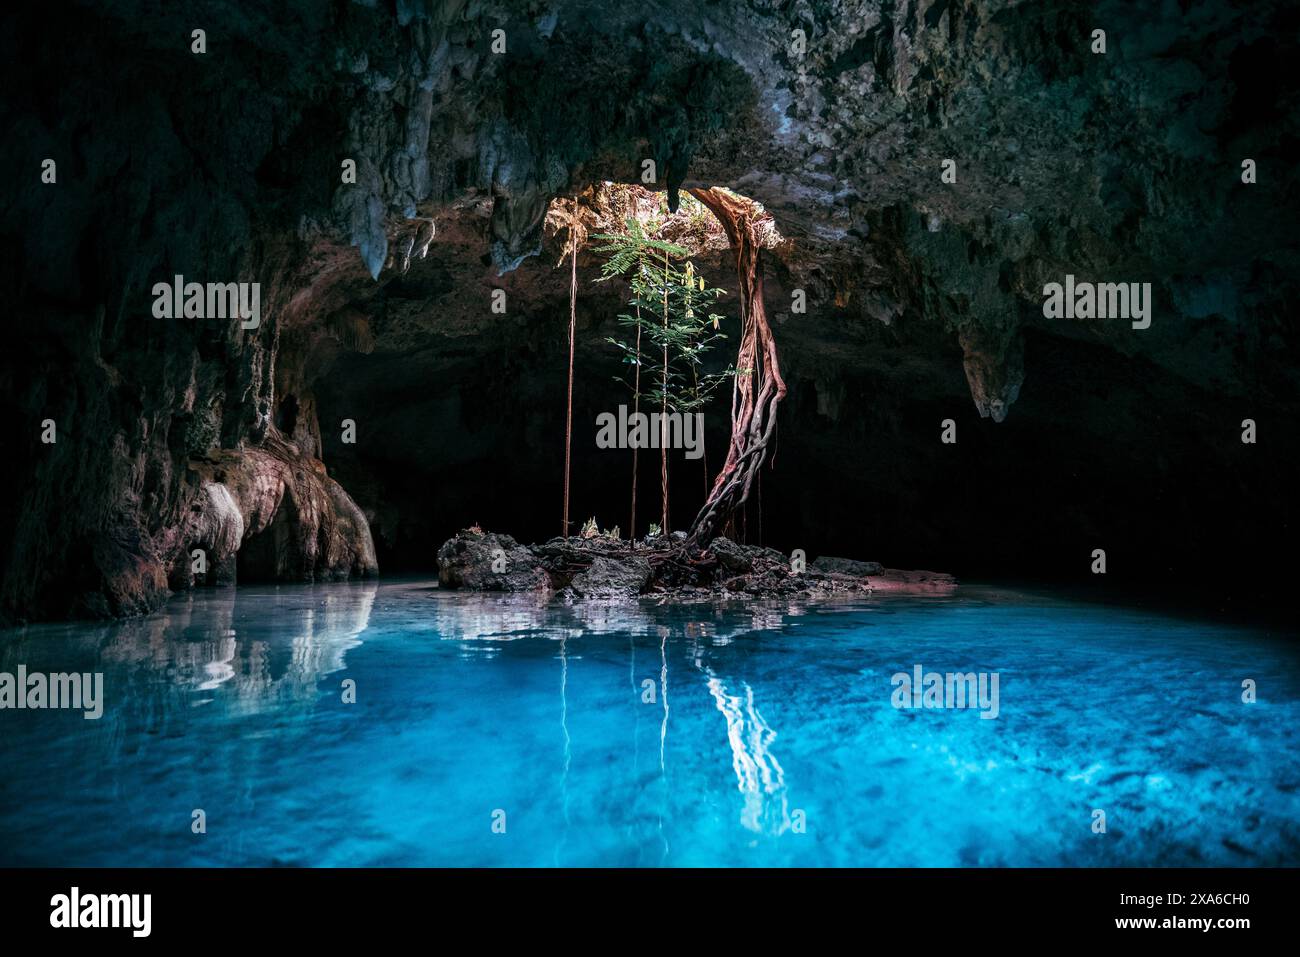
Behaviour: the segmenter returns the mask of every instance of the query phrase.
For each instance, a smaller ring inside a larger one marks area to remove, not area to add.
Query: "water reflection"
[[[437,638],[469,642],[510,641],[533,637],[629,635],[637,636],[708,637],[721,644],[751,633],[780,630],[790,618],[807,614],[812,607],[828,607],[827,599],[817,603],[806,600],[742,601],[680,606],[660,604],[652,600],[630,601],[558,603],[544,596],[446,592],[424,587],[412,590],[422,592],[434,605]],[[431,623],[427,615],[420,620],[426,629]]]
[[[161,611],[143,619],[115,623],[38,625],[19,630],[10,640],[0,641],[0,664],[10,672],[19,662],[36,669],[56,642],[65,649],[70,646],[79,668],[120,672],[129,676],[144,673],[157,696],[150,705],[161,710],[204,703],[220,689],[233,709],[252,712],[293,702],[314,702],[322,678],[346,668],[346,653],[361,644],[361,636],[367,629],[378,588],[376,582],[349,585],[275,589],[218,589],[189,593],[172,600]],[[119,702],[124,696],[127,704],[147,700],[133,687],[116,689]],[[66,652],[61,661],[49,663],[49,670],[64,670],[70,666]]]
[[[559,867],[561,863],[560,855],[568,833],[570,817],[569,775],[572,763],[572,742],[568,726],[568,677],[567,634],[561,634],[560,639],[560,650],[559,654],[561,669],[560,692],[560,721],[563,738],[563,764],[560,783],[564,824],[564,833],[556,844],[553,864]]]
[[[28,711],[0,714],[0,863],[47,864],[624,865],[885,864],[907,866],[1199,863],[1293,863],[1299,857],[1291,823],[1300,818],[1293,759],[1300,695],[1293,658],[1250,634],[1062,603],[917,601],[554,604],[533,598],[440,592],[426,581],[194,592],[144,620],[113,624],[41,625],[0,633],[0,668],[105,672],[105,717]],[[994,723],[964,713],[902,715],[890,705],[889,675],[910,661],[945,662],[1006,671],[1007,707]],[[1070,823],[1069,807],[1125,806],[1132,840],[1102,844]],[[1129,678],[1154,650],[1181,663],[1135,689]],[[1241,706],[1233,682],[1247,672],[1271,691],[1267,706]],[[201,842],[187,831],[195,806],[220,824]],[[491,834],[487,812],[509,809],[510,839]],[[343,677],[358,681],[357,704],[339,701]]]
[[[777,734],[760,713],[751,684],[718,674],[717,665],[708,663],[705,644],[720,648],[747,634],[780,631],[790,618],[807,614],[810,604],[803,600],[746,602],[740,615],[728,603],[689,606],[685,609],[648,602],[593,602],[557,605],[534,596],[443,594],[435,598],[438,610],[437,632],[444,638],[468,643],[508,641],[541,636],[559,641],[559,709],[563,759],[559,782],[566,833],[570,822],[569,778],[574,754],[568,719],[569,639],[621,635],[628,636],[630,685],[638,703],[645,693],[636,673],[637,638],[656,639],[658,656],[657,695],[661,711],[658,732],[658,781],[660,793],[656,818],[665,861],[671,852],[665,832],[665,809],[669,807],[669,734],[672,712],[669,675],[670,641],[681,638],[689,642],[691,663],[706,677],[704,687],[724,721],[718,731],[726,742],[741,798],[740,825],[753,832],[780,835],[791,827],[784,769],[770,747]],[[632,730],[632,777],[639,772],[639,709]],[[559,844],[554,857],[560,863]]]
[[[727,737],[733,758],[733,769],[745,804],[740,816],[741,824],[750,831],[780,834],[789,829],[791,824],[783,769],[769,748],[777,733],[765,721],[755,705],[753,688],[743,682],[740,696],[729,694],[725,683],[709,668],[704,668],[708,677],[707,686],[726,722]]]
[[[137,722],[157,733],[183,736],[189,727],[188,710],[217,702],[227,713],[251,715],[314,706],[320,698],[324,679],[347,668],[347,653],[361,645],[370,624],[380,586],[371,582],[313,587],[214,589],[183,594],[146,619],[99,625],[33,626],[0,643],[0,662],[10,671],[20,662],[32,667],[38,642],[56,632],[94,665],[126,676],[103,731],[111,743],[103,756],[111,761],[124,747],[125,728]],[[811,607],[800,599],[677,606],[652,601],[557,604],[543,596],[441,592],[425,583],[387,585],[401,600],[384,615],[385,631],[461,643],[465,655],[496,658],[503,642],[542,637],[558,641],[558,712],[561,753],[558,786],[564,831],[554,845],[554,862],[560,864],[571,821],[570,780],[575,753],[569,718],[570,640],[627,636],[629,677],[637,708],[631,731],[631,777],[639,775],[641,698],[649,684],[637,678],[637,644],[644,640],[657,654],[655,685],[659,707],[654,821],[662,863],[670,858],[667,828],[672,809],[670,728],[675,694],[670,687],[670,660],[675,641],[687,648],[687,663],[704,676],[703,691],[722,719],[717,729],[719,743],[725,741],[741,800],[737,810],[741,825],[749,831],[779,835],[790,827],[784,771],[770,747],[777,733],[763,718],[750,683],[727,675],[708,653],[751,633],[777,631]],[[709,752],[707,744],[695,743],[689,750]]]

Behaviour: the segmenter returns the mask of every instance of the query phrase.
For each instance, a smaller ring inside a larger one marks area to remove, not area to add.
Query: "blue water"
[[[994,590],[965,590],[951,598],[681,605],[542,605],[527,599],[440,592],[423,581],[206,591],[179,598],[148,619],[108,625],[42,625],[0,633],[0,671],[103,671],[106,711],[96,722],[75,711],[0,711],[0,865],[386,865],[854,866],[1225,865],[1300,864],[1300,682],[1295,637]],[[974,710],[895,709],[891,675],[923,669],[999,673],[999,715],[990,721]],[[1242,703],[1241,681],[1256,681],[1258,702]],[[194,809],[206,812],[206,833],[191,832]],[[1093,809],[1106,812],[1106,833],[1093,833]],[[355,703],[343,702],[344,679],[355,681]]]

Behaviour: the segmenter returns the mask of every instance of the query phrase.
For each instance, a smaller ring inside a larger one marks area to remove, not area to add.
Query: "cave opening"
[[[267,527],[245,539],[236,555],[237,580],[243,583],[269,583],[279,581],[293,581],[310,580],[310,569],[290,567],[288,559],[298,552],[293,546],[299,525],[297,508],[291,496],[286,495],[274,518]]]
[[[365,306],[375,319],[376,347],[369,353],[343,352],[314,387],[322,423],[338,421],[352,408],[385,409],[382,419],[370,426],[370,440],[349,446],[329,429],[322,429],[323,459],[339,482],[355,496],[370,520],[381,566],[392,571],[428,572],[439,544],[460,529],[475,524],[508,532],[523,541],[542,541],[556,533],[562,505],[569,293],[569,229],[574,200],[559,196],[548,204],[541,254],[525,260],[504,278],[479,274],[478,282],[506,290],[511,306],[496,322],[483,306],[447,292],[460,274],[476,271],[466,252],[435,245],[403,275],[380,289],[381,306]],[[714,212],[687,190],[670,211],[666,191],[602,180],[579,192],[579,214],[586,239],[579,244],[571,487],[573,533],[587,520],[627,535],[633,467],[639,492],[637,536],[659,521],[660,465],[658,453],[602,450],[597,444],[600,418],[633,406],[621,353],[610,341],[620,335],[618,316],[629,312],[627,282],[602,280],[602,236],[626,232],[629,218],[650,238],[684,249],[698,280],[724,291],[717,305],[719,341],[698,366],[700,376],[719,376],[735,365],[742,324],[735,256],[726,231]],[[672,525],[684,531],[703,504],[729,450],[731,387],[727,382],[703,411],[702,454],[674,448],[669,461]],[[725,191],[752,214],[756,239],[764,251],[789,246],[773,215],[755,200]],[[731,534],[757,544],[764,531],[760,477]],[[402,334],[386,349],[388,335],[400,316]],[[287,398],[280,411],[282,432],[291,417]],[[440,309],[427,307],[430,297],[450,300]],[[459,223],[440,226],[443,235],[454,235]]]
[[[295,434],[297,428],[299,412],[299,402],[295,395],[291,394],[284,397],[279,404],[277,412],[277,427],[285,436],[291,436]]]
[[[1254,523],[1191,528],[1180,517],[1215,485],[1204,470],[1206,431],[1182,428],[1186,443],[1164,460],[1124,455],[1136,480],[1164,491],[1140,509],[1104,462],[1117,453],[1110,401],[1094,383],[1144,382],[1145,399],[1125,393],[1134,410],[1122,449],[1147,430],[1169,427],[1157,421],[1159,404],[1182,403],[1202,423],[1210,409],[1203,394],[1175,372],[1080,341],[1073,332],[1036,324],[1006,341],[955,337],[943,310],[969,310],[969,297],[935,300],[930,280],[905,272],[901,288],[891,261],[910,228],[929,235],[934,220],[894,211],[853,241],[862,265],[847,263],[801,227],[788,234],[771,214],[762,218],[765,296],[788,387],[767,461],[728,534],[748,543],[884,562],[897,567],[938,568],[971,578],[1094,584],[1078,565],[1102,534],[1134,561],[1113,567],[1107,585],[1147,587],[1137,568],[1151,568],[1174,591],[1192,562],[1242,548],[1263,530]],[[569,274],[566,246],[572,199],[550,201],[538,254],[501,278],[485,263],[472,209],[439,223],[439,242],[359,306],[370,317],[367,351],[341,351],[314,389],[322,423],[367,413],[367,439],[350,446],[322,427],[322,459],[363,509],[371,525],[381,568],[392,573],[430,573],[440,543],[469,525],[507,532],[523,542],[543,542],[558,532],[563,494]],[[627,528],[633,455],[596,448],[597,418],[628,403],[612,338],[627,298],[613,282],[598,283],[601,263],[590,239],[579,247],[571,490],[573,528],[592,518],[600,528]],[[688,247],[708,279],[728,292],[719,307],[726,344],[712,354],[710,372],[733,362],[741,328],[735,261],[724,229],[687,188],[671,214],[663,190],[601,181],[579,194],[587,235],[613,231],[630,215],[660,236]],[[674,528],[697,515],[729,447],[729,394],[704,419],[705,465],[678,452],[670,462]],[[1003,384],[1004,355],[1032,357],[1041,371],[1031,390]],[[642,452],[636,463],[639,502],[655,503],[660,479],[658,457]],[[1185,529],[1183,551],[1171,562],[1162,542],[1171,526]],[[485,303],[489,289],[505,289],[510,304],[505,315],[493,315]],[[955,420],[961,440],[942,445],[941,422]],[[658,510],[653,504],[638,507],[639,535]],[[1173,470],[1194,476],[1174,489],[1164,479]],[[967,264],[973,247],[964,240],[952,252]],[[976,490],[970,476],[999,476]],[[1015,411],[993,390],[1010,389]],[[1012,295],[998,269],[999,295]],[[853,510],[852,522],[836,516],[839,507]],[[984,416],[983,400],[1004,420]]]

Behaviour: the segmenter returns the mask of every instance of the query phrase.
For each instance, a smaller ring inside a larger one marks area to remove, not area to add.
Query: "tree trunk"
[[[768,446],[775,429],[777,406],[788,390],[781,376],[776,346],[763,305],[763,281],[761,249],[748,203],[714,188],[689,190],[722,223],[735,253],[741,306],[742,326],[733,392],[731,439],[726,460],[714,482],[711,492],[691,525],[687,540],[688,547],[706,548],[722,527],[747,500],[753,482],[766,459]]]

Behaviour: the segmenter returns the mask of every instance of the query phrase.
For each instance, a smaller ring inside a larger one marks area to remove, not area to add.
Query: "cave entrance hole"
[[[680,191],[677,211],[669,211],[667,190],[652,190],[638,184],[600,181],[587,188],[579,197],[581,222],[588,235],[625,233],[627,217],[635,218],[648,237],[683,247],[692,257],[723,253],[730,249],[730,242],[724,226],[714,213],[689,190]],[[729,196],[751,211],[759,243],[763,249],[775,249],[787,242],[778,227],[774,216],[760,203],[735,191],[720,187],[707,188]],[[548,226],[566,232],[573,210],[573,200],[567,197],[553,199],[547,211]]]
[[[699,344],[715,339],[698,323],[716,293],[705,293],[705,280],[691,266],[694,257],[726,251],[720,258],[735,269],[741,328],[732,378],[731,429],[726,458],[710,487],[705,463],[707,498],[688,527],[685,544],[688,549],[706,548],[717,534],[732,530],[737,511],[744,507],[768,457],[776,426],[776,409],[787,390],[781,374],[775,340],[764,307],[763,252],[784,242],[772,216],[758,202],[721,187],[693,187],[678,198],[677,208],[671,210],[667,193],[651,192],[638,185],[604,183],[588,188],[581,199],[555,200],[548,210],[548,225],[569,231],[565,258],[571,258],[569,346],[569,410],[566,424],[563,535],[569,535],[569,448],[571,439],[577,251],[588,237],[606,237],[605,252],[612,252],[617,268],[647,278],[659,270],[654,260],[663,255],[663,334],[650,318],[659,308],[643,291],[636,302],[635,346],[621,345],[635,369],[637,396],[645,373],[653,377],[654,356],[642,350],[643,329],[649,328],[651,342],[663,348],[660,408],[661,441],[634,448],[660,447],[662,508],[660,528],[665,535],[670,529],[667,429],[669,420],[699,406],[697,359]],[[670,411],[670,349],[677,349],[687,357],[695,398]],[[674,332],[669,334],[670,300],[675,297],[686,319],[673,318]],[[636,537],[636,483],[633,479],[629,535]],[[679,276],[670,280],[669,256],[685,263]],[[710,302],[692,306],[697,277],[700,291]]]

